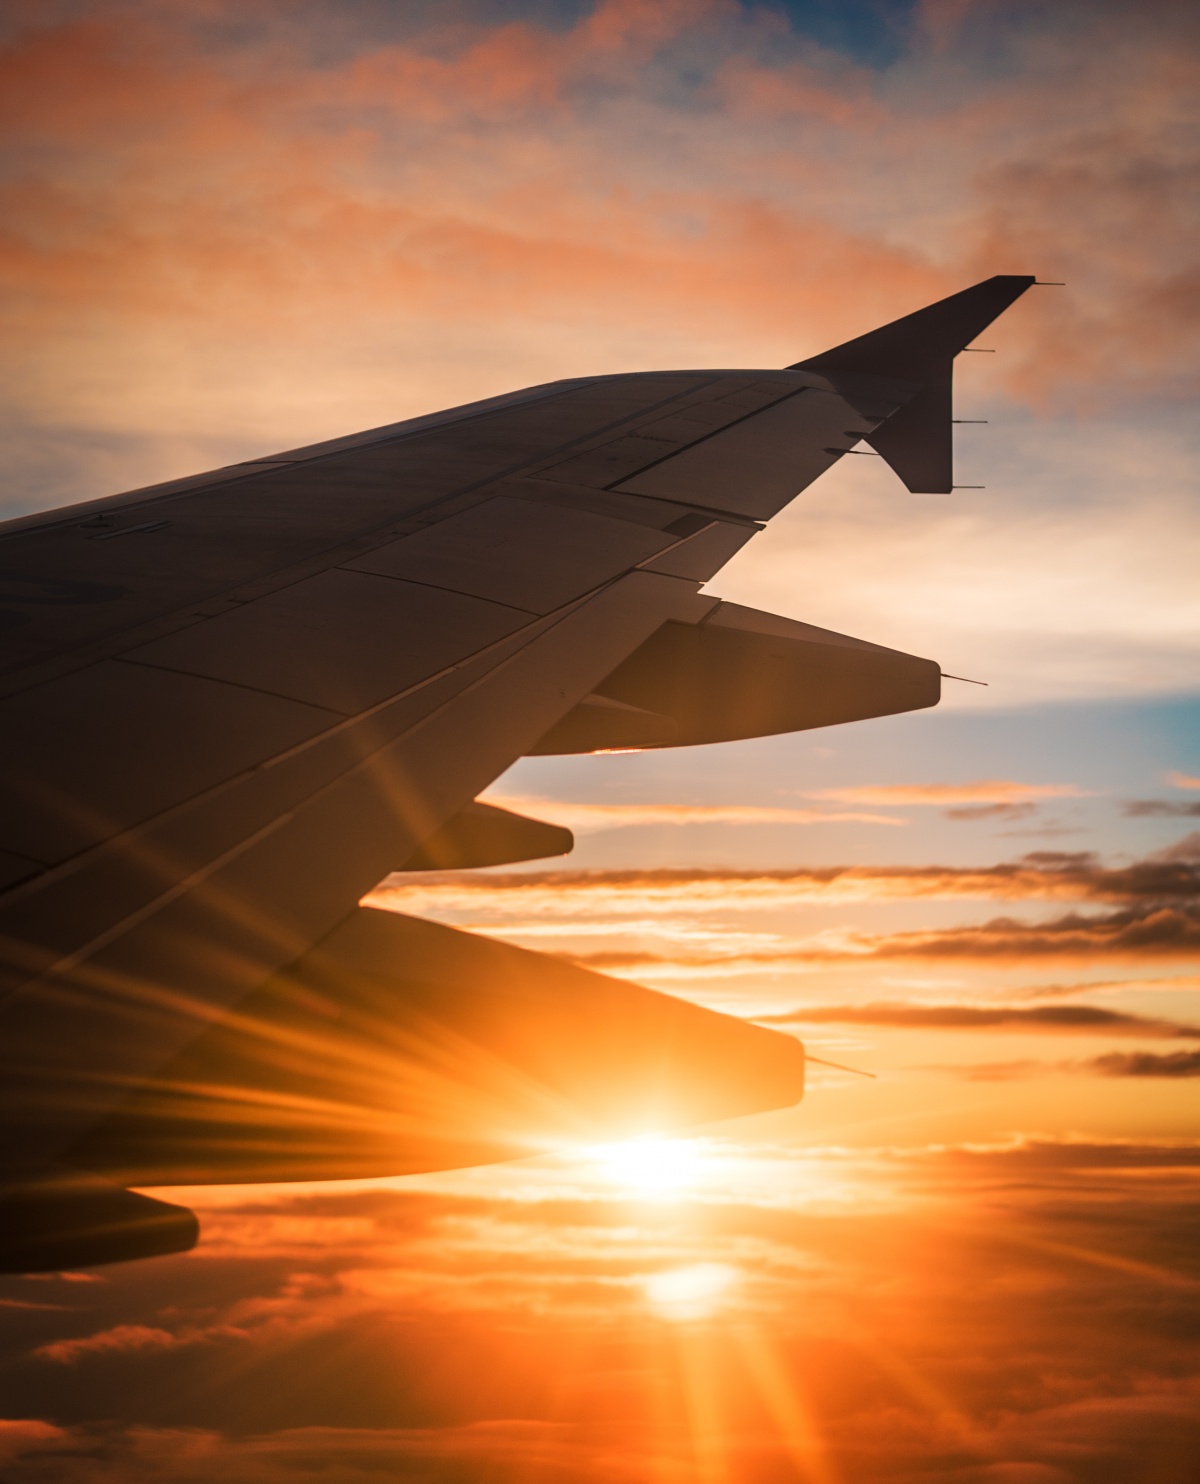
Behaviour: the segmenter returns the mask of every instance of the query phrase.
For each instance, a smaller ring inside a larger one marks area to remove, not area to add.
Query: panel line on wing
[[[439,431],[480,422],[512,410],[530,407],[572,394],[607,378],[584,379],[541,397],[513,403],[381,438],[370,437],[371,430],[351,437],[364,441],[307,457],[282,460],[266,457],[92,501],[81,502],[58,511],[37,512],[5,522],[0,541],[16,538],[36,531],[78,525],[87,513],[155,505],[184,498],[209,488],[231,484],[300,465],[315,466],[349,452],[400,445]],[[562,452],[642,418],[681,398],[718,382],[721,376],[711,376],[694,388],[678,391],[564,442],[548,457],[557,457]],[[445,502],[520,472],[548,455],[539,455],[491,473],[484,479],[437,496],[423,506],[414,507],[410,514],[418,515]],[[680,374],[704,377],[705,372]]]
[[[217,798],[254,774],[268,772],[374,719],[396,705],[460,671],[479,664],[495,652],[509,649],[511,658],[601,592],[610,582],[582,595],[551,615],[533,616],[530,623],[494,641],[351,716],[341,716],[329,726],[287,748],[161,810],[149,818],[140,820],[53,864],[46,865],[35,875],[18,881],[2,894],[6,904],[16,903],[28,895],[87,867],[88,863],[106,851],[125,848],[148,832],[171,822],[205,800]],[[292,698],[227,680],[216,682],[145,660],[119,657],[115,662],[147,670],[158,670],[233,687],[295,703]],[[416,717],[407,727],[385,735],[374,752],[390,746],[427,717]],[[331,783],[347,775],[342,771],[333,776]],[[456,692],[441,705],[448,704],[462,692]],[[663,555],[685,541],[664,549]],[[427,714],[434,715],[440,707]]]
[[[737,415],[684,441],[674,440],[668,452],[640,463],[607,481],[591,482],[571,479],[570,475],[556,474],[556,471],[575,463],[591,454],[601,454],[618,440],[598,443],[565,460],[557,459],[534,470],[531,477],[536,479],[549,478],[586,488],[590,487],[610,491],[663,462],[693,448],[709,439],[728,432],[745,421],[807,389],[806,385],[785,390],[781,395],[768,398],[756,406],[742,411]],[[714,406],[724,400],[732,400],[736,392],[724,397],[689,402],[678,415],[683,419],[687,409]],[[629,433],[631,437],[639,437],[646,441],[669,441],[656,438],[643,423]],[[760,377],[751,386],[764,384]],[[594,436],[598,437],[606,430],[600,429]],[[718,378],[708,385],[720,384]],[[775,386],[784,384],[776,381]]]
[[[115,655],[110,663],[133,666],[140,670],[176,675],[190,679],[198,679],[225,686],[254,695],[265,696],[272,699],[307,706],[316,711],[323,711],[342,720],[355,720],[357,716],[350,716],[329,706],[321,706],[309,701],[299,701],[295,695],[224,676],[216,677],[177,665],[125,655]],[[256,764],[234,776],[241,776],[267,764]],[[324,732],[315,735],[321,736]]]
[[[727,433],[747,421],[810,389],[806,387],[800,387],[760,407],[747,412],[742,416],[709,432],[687,444],[676,447],[670,452],[616,479],[609,485],[603,486],[607,490],[615,490],[629,481],[637,478],[682,453],[691,451],[702,444]],[[636,495],[638,491],[629,491]]]
[[[0,695],[11,695],[77,669],[87,662],[110,657],[135,644],[153,642],[168,633],[177,633],[193,624],[192,611],[198,603],[240,604],[279,591],[395,539],[398,513],[406,523],[437,512],[438,521],[454,513],[446,508],[473,495],[479,496],[464,509],[488,499],[488,489],[527,472],[548,456],[541,452],[441,492],[400,512],[391,509],[387,520],[326,544],[300,558],[167,609],[134,615],[119,628],[58,647],[57,653],[19,658],[0,684]],[[643,421],[656,412],[719,382],[726,373],[685,372],[669,374],[673,384],[671,392],[558,445],[553,458],[606,432]],[[61,521],[29,518],[7,524],[0,532],[0,540],[35,535],[53,535],[78,525],[81,518],[121,501],[131,510],[140,503],[121,496],[68,508]],[[225,489],[231,481],[198,475],[187,478],[187,486],[140,502],[143,508],[203,494],[207,489]],[[381,440],[374,448],[411,441],[420,434],[440,432],[456,426],[453,422],[434,428],[417,430],[409,437]],[[303,463],[308,469],[346,455],[334,452]],[[513,409],[502,407],[462,420],[466,425]],[[290,465],[272,473],[251,471],[241,478],[270,478],[288,471]],[[588,390],[591,381],[565,388],[562,395]],[[517,410],[528,410],[551,398],[517,404]],[[636,375],[629,382],[651,381],[655,377]]]
[[[242,768],[206,788],[190,794],[151,814],[107,835],[55,862],[37,862],[43,868],[35,875],[14,883],[2,895],[6,906],[85,868],[106,851],[126,849],[149,831],[167,825],[204,801],[217,799],[257,773],[266,772],[347,732],[465,668],[485,662],[490,655],[507,647],[515,652],[538,637],[539,633],[552,626],[553,619],[535,618],[527,625],[387,697],[352,717],[327,710],[331,724],[266,758]],[[204,685],[227,686],[297,706],[295,699],[225,680],[217,681],[142,660],[120,658],[107,662],[128,665],[131,671],[160,672],[181,676]],[[403,734],[403,728],[387,735],[392,740]]]
[[[495,684],[500,673],[521,659],[530,644],[515,647],[499,663],[475,677],[469,684],[392,736],[382,738],[351,765],[306,794],[295,806],[282,812],[257,831],[190,873],[184,881],[176,882],[103,931],[44,968],[20,985],[15,994],[26,995],[80,964],[83,960],[119,938],[124,930],[142,922],[192,888],[200,885],[224,866],[233,863],[286,824],[306,814],[332,794],[377,767],[381,756],[441,717],[447,709],[482,687]],[[574,603],[548,620],[538,621],[546,636],[576,614],[584,603]],[[649,577],[657,591],[665,591],[663,585],[680,580],[656,575]],[[697,599],[694,582],[686,583],[690,597]]]

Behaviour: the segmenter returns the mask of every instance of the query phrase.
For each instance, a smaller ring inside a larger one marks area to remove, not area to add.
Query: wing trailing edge
[[[575,845],[571,830],[542,821],[528,818],[497,806],[474,801],[443,825],[397,868],[405,872],[488,867],[568,854]]]
[[[933,706],[941,695],[938,663],[783,617],[721,601],[698,623],[667,621],[546,734],[531,751],[537,755],[713,743],[815,728]]]
[[[12,1182],[0,1190],[0,1274],[48,1272],[171,1254],[191,1249],[199,1237],[197,1217],[188,1209],[127,1190],[95,1176],[72,1170],[41,1172],[34,1178]]]

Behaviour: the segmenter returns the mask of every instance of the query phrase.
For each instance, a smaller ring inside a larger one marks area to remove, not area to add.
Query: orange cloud
[[[850,803],[942,806],[960,804],[1008,805],[1050,798],[1085,797],[1088,792],[1070,784],[1028,784],[1010,780],[995,779],[953,784],[872,785],[811,791],[805,796]]]
[[[518,873],[425,873],[391,876],[366,899],[370,904],[419,915],[458,914],[480,922],[519,915],[578,920],[587,916],[643,917],[682,912],[693,914],[776,908],[813,903],[937,899],[1062,900],[1125,903],[1189,902],[1200,898],[1200,859],[1190,851],[1166,858],[1153,858],[1123,867],[1107,867],[1089,853],[1036,852],[1020,861],[987,867],[893,866],[844,866],[771,869],[689,868],[533,871]]]
[[[771,947],[753,950],[694,948],[668,953],[637,949],[570,954],[572,961],[598,968],[648,971],[667,964],[694,968],[776,966],[820,962],[906,959],[1032,962],[1048,957],[1081,962],[1107,958],[1200,961],[1200,912],[1191,904],[1177,907],[1153,905],[1094,916],[1071,914],[1037,925],[1004,918],[969,927],[874,934],[848,929],[826,930]]]
[[[0,1462],[14,1460],[20,1455],[31,1455],[44,1449],[70,1444],[70,1434],[66,1429],[44,1420],[32,1418],[0,1418]]]
[[[484,794],[484,800],[535,818],[564,826],[583,833],[641,826],[709,824],[749,825],[849,822],[903,826],[907,821],[895,817],[861,812],[840,812],[790,807],[734,805],[576,803],[520,796]]]
[[[9,1395],[20,1394],[22,1420],[0,1426],[6,1463],[29,1476],[171,1484],[218,1477],[236,1484],[410,1476],[448,1484],[483,1475],[504,1484],[536,1478],[582,1482],[696,1479],[698,1452],[732,1481],[803,1476],[871,1484],[919,1484],[937,1477],[1050,1479],[1081,1458],[1096,1478],[1118,1477],[1132,1455],[1149,1478],[1172,1478],[1200,1443],[1190,1337],[1179,1326],[1181,1292],[1194,1289],[1196,1141],[1041,1137],[861,1150],[730,1145],[704,1198],[646,1205],[580,1174],[578,1160],[492,1171],[473,1194],[394,1187],[245,1192],[222,1210],[231,1229],[272,1215],[329,1228],[325,1250],[270,1252],[253,1243],[132,1268],[73,1297],[69,1323],[97,1330],[118,1303],[130,1328],[158,1329],[165,1302],[180,1325],[224,1327],[209,1346],[95,1350],[84,1368],[47,1365],[38,1353],[64,1323],[63,1313],[45,1314],[0,1340]],[[736,1273],[736,1301],[697,1316],[661,1301],[682,1278]],[[324,1327],[306,1334],[234,1331],[244,1313],[306,1311]],[[57,1475],[37,1454],[63,1452]]]
[[[756,1017],[765,1024],[851,1024],[890,1027],[901,1029],[1003,1030],[1027,1033],[1125,1035],[1191,1039],[1200,1038],[1200,1027],[1081,1004],[1033,1007],[994,1005],[876,1003],[864,1005],[824,1006],[802,1006],[788,1012]]]
[[[1094,1059],[1088,1064],[1089,1069],[1102,1075],[1118,1077],[1195,1078],[1200,1077],[1200,1052],[1181,1052],[1164,1054],[1141,1052],[1128,1053],[1110,1053]]]
[[[85,1337],[59,1340],[41,1346],[36,1353],[46,1359],[62,1364],[71,1364],[86,1356],[109,1355],[122,1352],[169,1349],[181,1343],[177,1336],[160,1328],[137,1324],[123,1324]]]

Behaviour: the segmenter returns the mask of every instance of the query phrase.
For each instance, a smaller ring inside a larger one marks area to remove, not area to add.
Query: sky
[[[572,1149],[508,1166],[392,1181],[175,1191],[201,1215],[202,1245],[180,1258],[0,1283],[0,1476],[9,1484],[207,1481],[722,1484],[1186,1484],[1200,1455],[1197,1335],[1200,1009],[1200,539],[1195,404],[1200,374],[1200,18],[1190,4],[970,0],[504,0],[138,0],[0,3],[0,423],[4,517],[118,491],[561,377],[652,368],[784,366],[996,272],[1066,282],[1026,293],[958,369],[957,458],[955,496],[909,495],[881,461],[847,459],[800,496],[709,585],[713,594],[936,659],[957,676],[934,711],[719,747],[518,762],[486,796],[577,832],[570,858],[487,872],[388,877],[367,901],[547,951],[800,1036],[813,1054],[874,1076],[816,1066],[797,1109],[629,1145]]]

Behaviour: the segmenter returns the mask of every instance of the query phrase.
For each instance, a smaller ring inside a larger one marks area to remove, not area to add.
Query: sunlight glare
[[[644,1200],[667,1201],[680,1198],[685,1191],[697,1184],[703,1173],[703,1141],[695,1139],[642,1136],[625,1141],[596,1147],[592,1152],[603,1173],[610,1181],[637,1198]]]
[[[651,1275],[644,1280],[644,1291],[649,1302],[662,1317],[676,1321],[704,1318],[713,1313],[738,1276],[736,1269],[719,1263],[703,1263],[690,1266],[662,1271]]]

